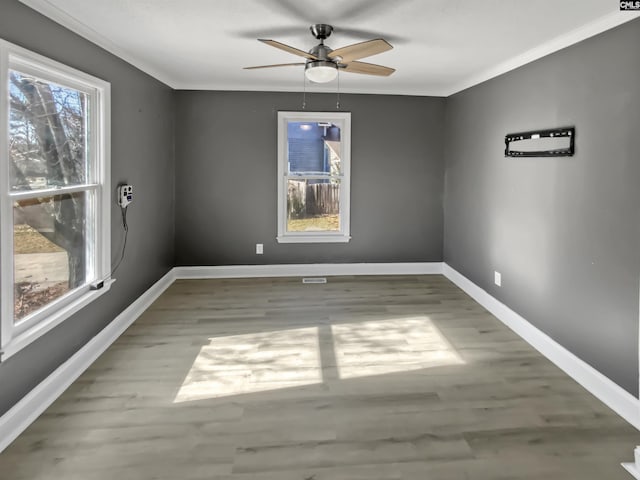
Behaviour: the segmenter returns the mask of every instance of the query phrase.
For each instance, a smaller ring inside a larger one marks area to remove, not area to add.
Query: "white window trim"
[[[350,241],[350,206],[351,152],[351,112],[303,112],[281,111],[278,114],[278,166],[277,170],[278,182],[278,229],[277,242],[282,243],[346,243]],[[341,160],[342,176],[340,184],[340,220],[341,232],[287,232],[287,169],[288,157],[287,126],[290,121],[296,122],[321,121],[330,121],[341,125]]]
[[[110,134],[110,83],[28,50],[0,39],[0,152],[0,219],[13,219],[12,201],[17,195],[10,195],[8,165],[8,70],[14,69],[48,79],[89,94],[92,101],[89,128],[92,133],[89,148],[97,155],[96,168],[89,186],[52,189],[40,193],[56,195],[78,190],[96,189],[94,214],[98,216],[95,236],[94,255],[90,262],[94,262],[95,276],[94,285],[103,287],[94,290],[87,284],[52,302],[37,313],[14,325],[13,314],[13,233],[11,228],[0,228],[0,294],[3,300],[0,312],[0,361],[4,361],[107,292],[114,280],[110,279],[111,267],[110,234],[111,227]]]

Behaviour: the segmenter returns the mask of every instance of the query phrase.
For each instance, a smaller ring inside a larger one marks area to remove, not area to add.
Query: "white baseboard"
[[[514,311],[445,263],[443,267],[444,275],[511,329],[601,401],[636,428],[640,429],[640,404],[639,400],[608,378],[565,348]]]
[[[285,277],[309,276],[368,275],[409,275],[432,274],[442,274],[442,262],[420,262],[418,263],[355,263],[333,264],[298,264],[264,265],[203,266],[187,267],[174,267],[176,279],[221,278]]]
[[[635,463],[622,463],[623,468],[629,472],[633,477],[639,480],[640,480],[640,472],[636,466]]]
[[[172,269],[153,285],[77,352],[32,390],[0,418],[0,453],[8,446],[60,396],[138,317],[176,280]]]

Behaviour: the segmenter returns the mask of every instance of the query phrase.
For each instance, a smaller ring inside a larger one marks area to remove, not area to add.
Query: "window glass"
[[[296,174],[305,173],[309,174],[340,175],[340,127],[330,122],[300,122],[292,121],[288,123],[287,134],[288,170],[290,174]]]
[[[332,181],[324,180],[304,180],[290,179],[288,183],[287,196],[287,232],[303,232],[340,231],[340,187],[339,180]]]
[[[16,322],[46,306],[76,288],[85,284],[87,276],[87,242],[85,226],[86,194],[82,192],[18,201],[14,202],[14,321]]]
[[[9,70],[9,86],[10,100],[9,123],[10,186],[12,191],[19,191],[43,189],[87,183],[87,141],[88,95],[72,88],[65,87],[24,74],[14,70]]]

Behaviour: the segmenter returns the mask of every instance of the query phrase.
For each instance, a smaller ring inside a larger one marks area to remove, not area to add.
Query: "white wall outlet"
[[[263,244],[259,243],[257,243],[256,246],[256,254],[261,255],[263,254]]]
[[[494,271],[494,281],[495,285],[500,286],[501,286],[501,273],[496,271]]]

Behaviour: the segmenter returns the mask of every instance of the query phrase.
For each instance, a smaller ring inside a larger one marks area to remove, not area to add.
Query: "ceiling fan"
[[[332,81],[338,74],[338,69],[351,73],[380,76],[389,76],[396,70],[389,67],[356,61],[360,59],[387,51],[394,47],[385,40],[380,38],[350,45],[333,50],[323,43],[330,36],[333,30],[333,26],[326,24],[315,24],[310,27],[311,32],[316,39],[320,40],[320,43],[307,52],[273,40],[263,39],[257,39],[266,44],[307,59],[303,62],[247,67],[244,69],[255,69],[305,65],[305,77],[316,83],[324,83]]]

